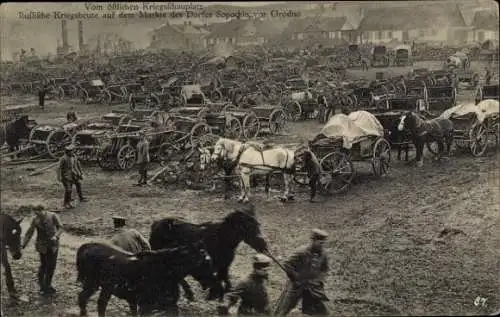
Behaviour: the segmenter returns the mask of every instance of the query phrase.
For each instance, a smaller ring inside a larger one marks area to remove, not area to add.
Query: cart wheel
[[[122,115],[120,119],[118,125],[119,126],[125,125],[129,123],[132,119],[129,115]]]
[[[346,191],[349,187],[353,179],[355,174],[353,165],[351,161],[344,153],[338,152],[333,152],[326,155],[320,162],[322,168],[324,172],[320,181],[325,192],[332,195]]]
[[[212,130],[210,126],[209,126],[205,123],[198,123],[193,126],[193,127],[190,132],[190,143],[194,148],[199,141],[200,137],[206,134],[211,134]]]
[[[82,104],[86,104],[87,103],[89,98],[88,93],[86,90],[82,89],[81,91],[80,89],[79,96],[80,101]]]
[[[102,169],[106,170],[110,170],[112,169],[114,164],[110,158],[112,157],[111,154],[112,147],[109,143],[108,145],[104,146],[104,148],[98,152],[97,158],[98,164]]]
[[[248,139],[254,138],[258,136],[260,127],[260,123],[259,120],[255,114],[256,113],[250,112],[244,117],[243,124],[243,136]]]
[[[300,120],[302,113],[302,108],[300,104],[296,101],[289,101],[289,102],[285,104],[284,109],[286,116],[287,120],[295,122],[296,121]]]
[[[165,143],[161,144],[158,150],[157,156],[161,162],[168,162],[172,161],[175,155],[179,153],[180,153],[181,150],[179,146],[175,144],[171,143]]]
[[[271,112],[269,119],[269,128],[271,133],[275,135],[283,131],[286,121],[287,117],[284,111],[280,109],[276,109]]]
[[[58,159],[64,154],[64,148],[70,144],[71,144],[72,138],[67,132],[61,129],[56,129],[49,134],[46,141],[46,148],[47,152],[51,158]]]
[[[307,186],[309,183],[309,179],[308,174],[303,163],[302,155],[298,154],[296,158],[295,171],[293,178],[294,182],[298,184],[300,186]]]
[[[224,135],[228,138],[233,139],[239,139],[242,133],[242,127],[240,121],[235,117],[230,117],[228,122],[226,122],[225,131]]]
[[[391,161],[391,150],[390,145],[385,139],[381,138],[376,141],[373,149],[372,168],[373,172],[375,176],[380,177],[387,173],[389,169]]]
[[[230,103],[226,105],[225,105],[222,111],[225,112],[233,111],[237,111],[237,107],[234,105]]]
[[[487,129],[485,125],[481,123],[476,123],[471,129],[469,133],[470,145],[470,150],[474,157],[482,156],[485,152],[487,148],[488,142],[488,138]]]
[[[439,151],[437,142],[428,142],[427,141],[426,146],[429,152],[436,156],[439,154]]]
[[[137,158],[137,153],[135,148],[129,145],[124,145],[126,146],[121,147],[117,154],[117,161],[118,167],[122,170],[127,171],[131,169],[132,169],[136,162]]]

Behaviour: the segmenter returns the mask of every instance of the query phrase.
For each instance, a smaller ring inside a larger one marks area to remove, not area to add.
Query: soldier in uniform
[[[126,218],[117,216],[113,218],[113,222],[116,233],[111,239],[111,243],[123,249],[132,253],[137,253],[146,250],[151,250],[151,246],[147,240],[140,232],[135,229],[126,227]]]
[[[48,88],[47,84],[45,84],[39,88],[38,93],[39,105],[43,110],[44,108],[44,104],[45,98]]]
[[[149,143],[147,139],[145,131],[140,131],[140,140],[137,145],[137,162],[139,169],[139,180],[137,186],[147,185],[147,168],[150,161],[149,150]]]
[[[491,82],[492,75],[489,69],[486,66],[485,71],[486,69],[485,80],[485,85],[490,85],[490,80]]]
[[[253,271],[230,292],[227,295],[227,303],[218,307],[219,315],[228,315],[229,309],[241,300],[238,310],[238,315],[251,316],[260,315],[270,315],[271,311],[270,308],[268,295],[265,283],[268,278],[268,270],[271,261],[270,258],[262,254],[257,254],[253,259]]]
[[[58,180],[63,184],[65,190],[64,199],[64,208],[74,208],[71,204],[72,188],[73,184],[75,185],[80,202],[83,202],[87,200],[82,194],[81,181],[83,178],[83,176],[79,160],[73,152],[74,148],[74,145],[70,145],[65,148],[65,154],[61,158],[59,162],[59,166],[57,172],[57,176]]]
[[[278,316],[285,316],[297,305],[299,300],[302,299],[302,313],[309,315],[319,315],[328,316],[328,310],[323,301],[329,301],[324,291],[324,280],[329,270],[328,260],[323,249],[323,244],[328,235],[325,231],[318,229],[313,229],[311,237],[312,243],[308,246],[300,248],[289,260],[285,262],[284,266],[289,280],[280,298],[275,315]]]
[[[36,249],[40,256],[40,265],[38,273],[38,280],[40,288],[40,292],[42,295],[55,293],[57,291],[52,286],[52,279],[55,271],[58,254],[59,242],[59,238],[63,231],[63,227],[59,218],[54,212],[44,211],[43,207],[34,209],[35,217],[32,221],[30,226],[26,233],[22,246],[23,250],[26,247],[33,235],[35,229],[37,230]]]
[[[304,152],[304,163],[306,171],[309,179],[310,193],[310,202],[314,204],[318,185],[320,185],[321,167],[316,157],[309,149]]]

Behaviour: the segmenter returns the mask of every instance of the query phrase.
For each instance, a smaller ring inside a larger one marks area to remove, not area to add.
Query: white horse
[[[250,174],[259,174],[268,176],[274,171],[278,171],[283,174],[285,189],[281,200],[286,201],[290,196],[290,192],[289,188],[295,168],[296,158],[296,151],[280,147],[267,148],[262,144],[251,142],[245,143],[234,140],[224,138],[220,138],[214,146],[212,157],[212,161],[221,160],[226,160],[235,164],[235,170],[240,176],[240,181],[241,193],[238,200],[248,202],[250,197]],[[266,183],[266,192],[268,187]]]

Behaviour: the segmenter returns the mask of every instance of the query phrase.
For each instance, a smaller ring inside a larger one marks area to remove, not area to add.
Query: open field
[[[266,199],[263,190],[257,190],[255,199],[259,220],[273,254],[283,261],[299,246],[308,242],[310,228],[320,227],[330,234],[326,247],[330,260],[331,270],[326,283],[332,315],[459,315],[488,314],[500,309],[499,289],[500,243],[499,153],[497,149],[489,151],[485,157],[475,158],[467,153],[459,153],[446,162],[436,163],[426,160],[423,168],[410,167],[403,161],[395,161],[389,174],[380,180],[370,178],[369,164],[360,163],[355,165],[361,172],[356,184],[346,194],[323,198],[321,203],[311,204],[307,202],[308,190],[295,187],[296,197],[294,202],[283,204],[276,199]],[[222,195],[188,190],[167,190],[157,187],[134,187],[137,173],[104,172],[97,166],[84,168],[83,188],[90,201],[59,214],[68,231],[62,237],[57,270],[53,281],[58,292],[50,301],[39,296],[36,278],[38,259],[32,240],[19,261],[10,260],[17,287],[30,301],[13,304],[2,291],[3,313],[7,316],[71,316],[78,312],[76,303],[79,287],[76,281],[75,257],[78,246],[89,239],[110,237],[113,233],[111,216],[120,215],[129,218],[128,224],[148,236],[152,220],[170,216],[177,216],[196,222],[222,219],[236,200],[224,201]],[[59,209],[62,203],[63,187],[57,182],[54,169],[33,177],[27,176],[29,171],[45,166],[39,163],[17,166],[1,166],[1,211],[31,217],[25,206],[41,204],[50,209]],[[63,123],[67,111],[73,110],[82,118],[99,116],[110,111],[108,106],[89,106],[49,103],[45,110],[33,115],[39,123]],[[322,128],[316,121],[289,124],[285,135],[275,138],[275,142],[290,143],[313,137]],[[216,303],[203,302],[201,291],[196,288],[197,302],[189,303],[182,299],[180,304],[182,315],[216,316]],[[251,269],[250,257],[255,253],[247,245],[241,245],[231,269],[233,280],[245,276]],[[278,299],[286,276],[277,266],[272,266],[268,291],[273,302]],[[112,298],[108,307],[108,316],[127,316],[129,310],[125,302]],[[460,101],[473,101],[472,91],[462,91],[459,96]],[[88,305],[90,313],[96,313],[96,295]],[[485,306],[475,306],[474,301],[479,296],[487,299]],[[375,71],[388,71],[384,69],[370,69],[365,76],[374,78]],[[399,68],[389,70],[395,73],[407,73],[408,69]],[[483,66],[472,64],[483,75]],[[23,224],[23,234],[29,224],[27,219]]]

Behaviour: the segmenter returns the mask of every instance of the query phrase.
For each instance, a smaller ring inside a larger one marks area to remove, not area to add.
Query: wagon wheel
[[[234,105],[232,104],[228,104],[223,107],[223,112],[234,111],[238,110],[236,109],[238,108]]]
[[[136,162],[137,158],[137,153],[135,148],[129,145],[124,145],[126,146],[121,147],[117,154],[117,161],[118,167],[122,170],[127,171],[133,168]]]
[[[321,178],[322,189],[326,192],[332,195],[335,194],[340,193],[348,189],[353,179],[355,174],[353,165],[350,159],[344,153],[338,152],[333,152],[326,155],[320,162],[320,164],[324,173]]]
[[[212,130],[210,126],[209,126],[205,123],[200,122],[194,125],[190,132],[190,143],[194,148],[199,141],[200,137],[206,134],[211,134]]]
[[[114,165],[114,161],[112,160],[111,159],[111,155],[112,145],[108,143],[103,149],[98,152],[97,158],[98,164],[101,168],[105,170],[109,170],[113,169]]]
[[[85,89],[81,89],[78,94],[79,96],[80,101],[82,104],[86,104],[88,101],[89,97],[88,93]]]
[[[372,167],[373,172],[375,176],[380,177],[388,172],[390,166],[391,160],[391,150],[390,145],[385,139],[381,138],[375,142],[375,144],[373,148]]]
[[[436,142],[428,142],[427,141],[426,146],[429,152],[435,156],[437,156],[439,154],[438,143]]]
[[[473,125],[469,132],[470,146],[470,150],[473,156],[477,157],[482,156],[485,152],[487,148],[488,144],[488,136],[487,127],[482,123],[478,123]]]
[[[111,105],[113,99],[111,93],[108,91],[104,91],[100,94],[102,94],[100,100],[101,103],[105,103],[106,104]]]
[[[226,122],[225,127],[224,136],[231,139],[239,139],[242,133],[242,126],[239,120],[235,117],[231,116]]]
[[[290,101],[284,105],[284,110],[286,114],[286,118],[290,121],[294,121],[293,122],[300,120],[302,113],[302,108],[298,101]]]
[[[64,153],[64,148],[71,144],[72,138],[67,132],[61,129],[58,129],[51,132],[48,136],[46,142],[46,148],[47,152],[51,158],[55,159],[59,159]]]
[[[244,117],[243,124],[243,136],[248,139],[254,138],[258,136],[260,127],[260,123],[258,118],[257,117],[254,112],[250,112]]]
[[[181,152],[181,150],[179,146],[175,144],[167,142],[161,144],[158,150],[157,155],[157,156],[161,162],[167,162],[172,161],[175,155]]]
[[[293,179],[299,186],[305,186],[309,184],[309,179],[308,174],[305,168],[303,160],[303,154],[300,154],[296,156],[295,172],[294,174]]]
[[[274,109],[271,113],[269,119],[269,128],[271,133],[273,134],[277,134],[283,131],[286,121],[287,117],[285,113],[282,109]]]

